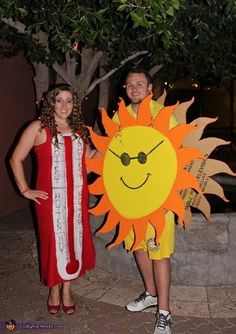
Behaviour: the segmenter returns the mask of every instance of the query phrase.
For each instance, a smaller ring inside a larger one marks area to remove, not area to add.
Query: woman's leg
[[[60,284],[58,284],[55,286],[50,288],[48,300],[48,304],[53,306],[56,305],[60,305]]]
[[[75,311],[75,305],[72,298],[71,291],[71,282],[66,282],[62,284],[62,307],[63,311],[67,314],[73,314]]]
[[[49,313],[51,314],[55,314],[59,312],[61,306],[60,293],[60,284],[59,284],[55,286],[50,288],[49,293],[47,304],[47,308]]]
[[[71,282],[66,282],[62,283],[62,297],[63,305],[65,306],[69,306],[74,305],[74,304],[71,293]]]

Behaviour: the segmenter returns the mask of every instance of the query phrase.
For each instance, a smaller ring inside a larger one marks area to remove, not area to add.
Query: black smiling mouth
[[[128,185],[123,179],[123,177],[120,177],[120,179],[125,186],[130,189],[135,190],[141,188],[148,180],[151,175],[151,173],[147,173],[147,175],[145,179],[139,186],[133,187]]]

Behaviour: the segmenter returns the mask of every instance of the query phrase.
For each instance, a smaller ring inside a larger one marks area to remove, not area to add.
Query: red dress
[[[86,146],[79,135],[65,134],[58,134],[59,147],[53,144],[52,137],[48,128],[46,129],[47,139],[44,143],[34,147],[37,161],[37,176],[36,189],[47,192],[49,196],[48,200],[42,200],[40,205],[36,204],[36,211],[38,222],[40,246],[40,255],[41,279],[50,287],[57,285],[58,283],[72,280],[85,273],[86,270],[93,269],[95,265],[95,253],[89,221],[88,208],[88,201],[87,178],[85,163],[85,150]]]

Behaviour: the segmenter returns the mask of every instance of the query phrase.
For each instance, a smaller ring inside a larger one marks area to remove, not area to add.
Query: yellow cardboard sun
[[[168,209],[177,214],[179,221],[183,223],[185,211],[185,203],[180,194],[181,190],[189,188],[201,193],[198,181],[185,167],[191,161],[197,159],[204,159],[204,155],[195,147],[183,147],[183,143],[186,137],[197,128],[198,124],[180,124],[169,130],[170,117],[179,104],[162,108],[158,115],[153,119],[149,106],[151,94],[141,103],[136,120],[131,116],[126,108],[123,99],[119,105],[118,115],[120,124],[110,119],[102,108],[102,120],[107,136],[101,136],[90,130],[91,139],[101,156],[97,158],[87,159],[87,166],[99,176],[93,184],[88,187],[91,194],[102,195],[98,205],[90,210],[91,214],[100,215],[108,213],[106,220],[99,233],[107,233],[119,225],[119,232],[117,238],[111,246],[117,245],[123,241],[132,228],[135,234],[135,242],[132,248],[134,250],[144,238],[148,223],[152,224],[156,231],[156,235],[159,240],[165,225],[165,214]]]
[[[223,173],[236,176],[226,163],[219,160],[209,158],[210,154],[216,147],[230,143],[218,138],[209,137],[201,138],[206,126],[217,120],[204,117],[200,117],[194,120],[190,124],[186,124],[186,112],[195,99],[172,106],[164,107],[154,119],[149,107],[152,96],[151,93],[141,104],[136,118],[132,117],[126,108],[123,99],[120,103],[118,111],[119,124],[108,117],[106,111],[101,108],[102,120],[107,136],[99,136],[89,127],[91,138],[96,148],[101,154],[99,158],[86,159],[87,167],[100,176],[89,188],[90,194],[103,195],[97,206],[89,210],[94,215],[106,215],[106,221],[97,233],[107,233],[118,226],[118,235],[116,239],[109,247],[117,245],[125,239],[132,228],[136,238],[131,250],[136,249],[144,237],[149,223],[153,226],[156,232],[156,238],[157,244],[165,227],[165,215],[167,211],[172,211],[178,216],[178,220],[185,228],[191,224],[192,218],[191,206],[196,208],[203,213],[206,219],[210,221],[211,208],[205,194],[213,194],[226,201],[223,188],[211,177],[217,174]],[[170,120],[173,113],[179,124],[173,128],[169,129]],[[165,92],[158,102],[164,105]]]

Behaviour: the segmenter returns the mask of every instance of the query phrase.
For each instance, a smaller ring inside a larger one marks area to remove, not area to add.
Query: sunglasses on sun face
[[[108,149],[108,150],[121,160],[121,162],[124,166],[128,166],[133,159],[137,159],[140,164],[145,164],[147,160],[148,155],[153,152],[156,148],[164,142],[164,140],[163,140],[160,142],[155,146],[147,153],[142,152],[142,151],[138,153],[138,155],[134,157],[130,157],[128,153],[124,152],[120,155],[113,151],[114,150]]]

